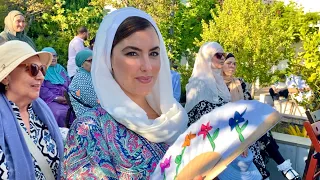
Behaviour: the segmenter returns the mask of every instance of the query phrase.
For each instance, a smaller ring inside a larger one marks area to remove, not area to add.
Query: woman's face
[[[111,58],[113,70],[113,74],[116,81],[120,86],[125,93],[130,97],[139,97],[148,95],[151,91],[158,77],[159,71],[161,66],[160,55],[160,44],[159,39],[155,30],[152,26],[144,30],[136,32],[121,41],[114,47]]]
[[[224,53],[217,53],[213,56],[212,61],[212,68],[215,69],[221,69],[224,63]]]
[[[92,56],[88,58],[87,59],[83,64],[82,66],[86,71],[91,72],[92,58]]]
[[[223,71],[226,76],[233,76],[234,72],[235,74],[236,68],[236,61],[234,57],[231,57],[227,59],[224,63],[223,67]]]
[[[13,99],[26,99],[30,101],[31,101],[39,97],[39,93],[40,91],[41,85],[44,79],[44,76],[41,71],[34,77],[31,76],[27,70],[26,66],[22,64],[32,64],[30,63],[36,64],[39,66],[43,65],[42,64],[39,57],[37,56],[32,56],[20,64],[22,65],[17,67],[1,82],[8,87],[6,94],[7,95],[11,97],[16,97]]]
[[[58,57],[56,53],[51,53],[52,55],[52,61],[51,66],[55,66],[57,63]]]
[[[20,15],[18,15],[14,17],[13,22],[13,30],[16,32],[22,32],[24,30],[25,26],[25,20],[24,16]]]

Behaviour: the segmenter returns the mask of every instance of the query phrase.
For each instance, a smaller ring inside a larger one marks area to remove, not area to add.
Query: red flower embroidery
[[[199,133],[198,134],[199,137],[202,133],[203,136],[203,139],[205,139],[205,136],[206,138],[208,132],[212,129],[212,125],[211,127],[208,121],[207,125],[202,124],[201,127],[201,129]]]

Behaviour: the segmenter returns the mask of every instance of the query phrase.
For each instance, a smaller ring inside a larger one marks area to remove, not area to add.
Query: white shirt
[[[85,48],[84,44],[84,40],[77,36],[76,36],[70,41],[68,51],[68,60],[67,69],[69,77],[73,77],[75,75],[77,68],[75,61],[76,54],[82,50],[86,49]]]
[[[288,88],[296,88],[301,89],[306,88],[308,87],[305,81],[299,76],[294,75],[290,75],[286,80],[286,84]]]

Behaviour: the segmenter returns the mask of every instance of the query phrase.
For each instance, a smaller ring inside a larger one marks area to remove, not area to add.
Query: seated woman
[[[57,63],[57,61],[58,57],[56,52],[53,48],[49,47],[45,47],[42,51],[48,52],[52,54],[53,58],[52,57],[52,62],[50,66],[47,71],[43,84],[41,85],[40,96],[48,105],[52,111],[59,126],[60,127],[66,127],[66,124],[65,124],[69,107],[67,103],[65,96],[64,98],[64,93],[67,92],[69,84],[70,84],[70,80],[64,67]]]
[[[229,91],[225,83],[221,74],[221,70],[225,60],[224,56],[225,54],[223,49],[219,43],[215,42],[208,42],[201,46],[196,58],[192,75],[186,87],[187,95],[187,100],[185,108],[188,113],[189,119],[189,125],[190,125],[198,120],[204,115],[210,112],[215,108],[223,105],[232,101],[231,96]],[[242,163],[252,163],[253,159],[252,152],[248,152],[246,151],[240,156],[235,160],[222,173],[218,176],[220,180],[225,180],[230,179],[230,174],[235,173],[234,171],[241,169],[240,167],[234,169],[233,166],[238,166]],[[253,165],[249,172],[237,172],[236,173],[241,175],[240,179],[261,179],[259,172],[255,166]],[[252,156],[248,156],[249,153]],[[238,161],[242,161],[239,164]]]
[[[16,10],[13,10],[12,12],[11,10],[5,18],[5,22],[4,20],[5,25],[4,32],[3,30],[0,34],[0,45],[8,41],[14,40],[18,40],[23,41],[29,44],[32,48],[36,50],[36,46],[30,37],[29,37],[24,33],[25,23],[25,19],[24,15],[20,12]]]
[[[99,107],[94,108],[77,118],[73,123],[69,131],[65,148],[63,179],[83,179],[83,177],[89,177],[93,179],[149,179],[167,149],[187,127],[188,118],[184,109],[173,97],[168,56],[160,31],[150,16],[144,12],[134,8],[124,8],[112,12],[104,18],[97,33],[93,57],[93,62],[91,70],[93,85],[100,103]]]
[[[3,68],[0,72],[0,135],[0,179],[21,179],[25,180],[44,179],[60,179],[60,168],[62,163],[63,153],[63,144],[61,135],[57,124],[51,111],[44,101],[39,98],[41,83],[43,82],[47,67],[51,62],[51,54],[46,52],[37,52],[25,42],[15,40],[4,43],[0,47],[0,63]]]
[[[77,53],[75,60],[78,67],[77,73],[75,75],[70,85],[69,86],[69,94],[72,107],[75,113],[76,117],[79,117],[90,109],[99,105],[99,102],[93,87],[91,74],[92,52],[91,50],[84,50]]]
[[[263,156],[261,156],[265,154],[274,159],[274,160],[278,165],[278,170],[284,174],[286,178],[290,180],[295,179],[295,180],[300,179],[299,175],[296,171],[292,169],[291,164],[289,159],[285,161],[279,151],[279,147],[276,142],[273,138],[270,130],[267,134],[262,137],[254,144],[250,148],[253,153],[254,151],[254,162],[264,179],[268,179],[270,175],[266,168],[265,162]],[[222,73],[224,80],[230,91],[232,101],[236,101],[244,99],[245,100],[252,100],[251,94],[249,92],[246,87],[246,83],[242,80],[244,79],[234,77],[234,73],[236,72],[236,60],[233,54],[227,53],[226,60],[223,66],[223,71]]]

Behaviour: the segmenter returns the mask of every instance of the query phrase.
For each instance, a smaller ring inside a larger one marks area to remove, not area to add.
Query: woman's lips
[[[152,80],[152,76],[141,76],[136,78],[140,83],[147,84],[151,82]]]
[[[32,87],[32,88],[36,90],[40,90],[41,86],[42,85],[36,84],[30,86]]]

